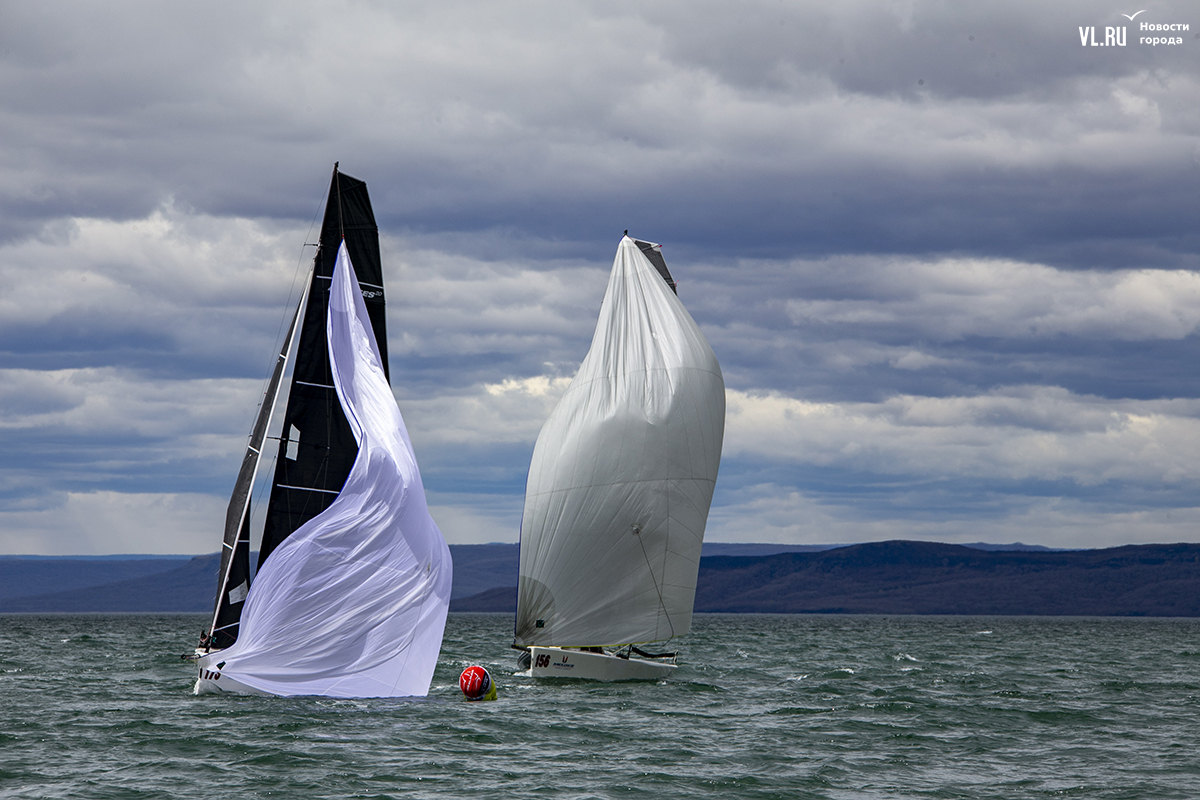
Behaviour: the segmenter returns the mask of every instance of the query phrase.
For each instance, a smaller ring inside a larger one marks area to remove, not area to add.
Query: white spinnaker
[[[367,313],[344,242],[339,250],[332,281],[327,326],[330,357],[337,394],[360,448],[342,491],[330,507],[298,529],[273,552],[256,577],[246,601],[238,641],[220,655],[222,673],[256,689],[279,695],[321,695],[339,697],[426,696],[442,642],[451,589],[452,567],[448,546],[429,514],[420,475],[405,426],[385,376]]]
[[[685,634],[690,626],[703,535],[717,475],[724,430],[725,403],[723,377],[713,351],[685,308],[631,238],[625,237],[619,246],[591,347],[572,383],[542,429],[534,449],[528,480],[522,527],[515,644],[520,645],[592,646],[656,641]]]

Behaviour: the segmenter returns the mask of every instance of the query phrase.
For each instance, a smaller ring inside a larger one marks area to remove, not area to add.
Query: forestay
[[[344,244],[339,248],[330,296],[327,330],[335,389],[358,444],[358,455],[342,490],[332,504],[281,543],[257,575],[247,598],[238,641],[220,654],[222,673],[255,689],[279,695],[321,695],[341,697],[410,696],[427,694],[442,640],[451,589],[452,565],[447,545],[428,512],[424,490],[407,431],[387,381],[367,311]]]
[[[592,646],[658,641],[689,631],[704,530],[718,472],[724,425],[724,383],[714,352],[680,301],[631,237],[620,242],[591,347],[579,370],[539,435],[530,467],[522,527],[515,645]]]

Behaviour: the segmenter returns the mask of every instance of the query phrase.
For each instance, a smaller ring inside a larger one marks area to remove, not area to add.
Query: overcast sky
[[[412,437],[434,516],[450,543],[517,541],[526,472],[536,433],[586,351],[621,231],[662,243],[682,299],[711,342],[724,370],[729,403],[724,452],[707,540],[805,543],[914,539],[1085,547],[1200,539],[1200,11],[1192,2],[1011,2],[685,2],[193,3],[5,3],[0,8],[0,554],[212,553],[281,325],[304,275],[333,164],[368,183],[381,229],[392,382]],[[1189,24],[1188,31],[1145,33],[1140,24]],[[1109,25],[1126,46],[1099,46]]]

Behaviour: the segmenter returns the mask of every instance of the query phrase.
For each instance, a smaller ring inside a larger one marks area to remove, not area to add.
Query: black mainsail
[[[384,293],[377,227],[365,182],[339,172],[335,165],[310,282],[285,342],[253,430],[227,516],[225,543],[209,646],[222,649],[236,641],[243,603],[250,585],[249,496],[289,350],[299,321],[295,360],[259,557],[260,567],[282,541],[330,505],[343,486],[357,455],[357,445],[334,388],[329,362],[326,326],[330,287],[339,246],[344,238],[364,298],[386,375],[388,368]]]

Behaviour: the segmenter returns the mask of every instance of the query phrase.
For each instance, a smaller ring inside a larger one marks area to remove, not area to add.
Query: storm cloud
[[[304,276],[332,162],[368,183],[381,227],[394,390],[413,437],[433,510],[450,542],[515,541],[529,456],[540,425],[585,353],[620,232],[663,243],[682,298],[714,346],[729,388],[728,435],[708,538],[729,541],[847,542],[899,537],[1088,546],[1195,538],[1198,510],[1200,263],[1195,191],[1200,174],[1200,28],[1177,33],[1179,45],[1141,44],[1140,23],[1200,23],[1186,3],[1151,3],[1135,22],[1089,3],[762,3],[388,3],[6,4],[0,10],[0,439],[0,552],[197,552],[214,548],[225,501],[278,337]],[[1125,47],[1084,45],[1079,29],[1126,27]]]

